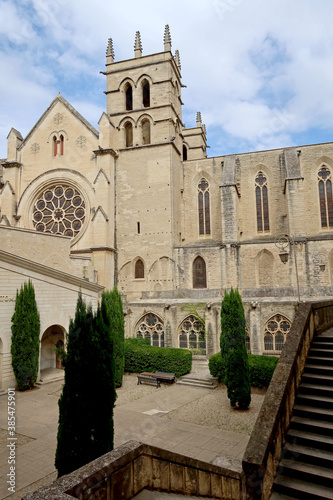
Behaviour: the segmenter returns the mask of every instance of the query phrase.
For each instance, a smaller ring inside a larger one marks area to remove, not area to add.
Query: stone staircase
[[[322,335],[314,337],[307,359],[299,390],[293,410],[293,415],[286,438],[286,443],[283,449],[274,484],[271,500],[294,498],[309,499],[333,499],[333,340],[332,329]]]
[[[184,376],[180,379],[178,379],[177,384],[180,385],[186,385],[195,387],[199,387],[209,389],[215,389],[217,386],[217,378],[213,378],[211,377],[207,378],[205,377],[201,377],[198,375],[187,375],[185,376]]]

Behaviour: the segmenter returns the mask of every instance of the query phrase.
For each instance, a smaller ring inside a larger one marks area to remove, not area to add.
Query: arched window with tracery
[[[151,140],[150,133],[150,122],[148,119],[144,119],[142,122],[142,140],[143,144],[150,144]]]
[[[206,273],[206,265],[204,260],[201,256],[197,256],[193,263],[193,288],[207,288]]]
[[[144,108],[150,107],[150,86],[148,81],[146,80],[144,80],[142,84],[142,103]]]
[[[201,321],[192,314],[183,320],[179,328],[179,332],[178,336],[179,340],[179,347],[182,348],[190,349],[201,352],[202,354],[206,354],[206,347],[205,326],[203,321]]]
[[[268,320],[265,325],[264,338],[264,352],[268,354],[280,354],[282,350],[284,344],[291,327],[291,323],[285,316],[278,314]]]
[[[256,208],[257,218],[257,232],[270,232],[269,219],[268,194],[268,188],[267,179],[265,175],[260,171],[257,175],[255,179]]]
[[[64,152],[64,136],[62,135],[60,135],[60,155],[63,156]]]
[[[128,83],[125,88],[125,96],[126,110],[133,110],[133,93],[132,86]]]
[[[319,199],[320,205],[321,227],[326,228],[333,227],[333,211],[332,188],[332,183],[331,172],[324,164],[318,172]]]
[[[144,316],[138,323],[136,327],[136,337],[141,338],[149,339],[152,346],[164,347],[164,326],[162,321],[156,314],[150,313]]]
[[[138,259],[135,264],[135,279],[144,279],[144,264],[142,260],[140,259]]]
[[[57,156],[58,144],[57,138],[55,135],[53,138],[53,156],[55,157]]]
[[[198,204],[199,226],[199,235],[211,235],[210,224],[210,200],[209,185],[206,179],[202,178],[198,185]]]
[[[133,145],[133,127],[131,122],[127,122],[124,127],[125,131],[125,146],[128,147],[132,147]]]

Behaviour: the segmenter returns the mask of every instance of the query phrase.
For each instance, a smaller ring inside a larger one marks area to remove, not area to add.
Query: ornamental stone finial
[[[176,64],[179,69],[180,70],[181,70],[181,66],[180,57],[179,50],[176,50],[175,53],[175,60]]]
[[[197,127],[201,127],[202,122],[201,113],[202,112],[197,112],[196,117],[196,121]]]
[[[135,42],[134,47],[135,57],[141,57],[142,55],[142,47],[140,31],[136,31]]]
[[[113,43],[112,38],[109,38],[108,41],[108,45],[106,51],[107,63],[113,63],[114,61],[114,54]]]
[[[171,44],[172,46],[170,31],[168,23],[165,27],[164,38],[164,51],[171,51]]]

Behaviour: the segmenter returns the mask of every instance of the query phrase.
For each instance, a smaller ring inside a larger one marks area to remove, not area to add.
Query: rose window
[[[34,205],[33,212],[33,223],[36,231],[57,234],[73,237],[78,234],[84,223],[86,212],[85,204],[82,196],[77,190],[70,186],[63,185],[59,185],[52,188],[48,188],[39,196]]]

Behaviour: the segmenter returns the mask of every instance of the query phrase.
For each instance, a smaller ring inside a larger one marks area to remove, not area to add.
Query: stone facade
[[[13,128],[8,135],[8,158],[2,161],[1,226],[29,229],[21,238],[33,239],[33,233],[53,233],[68,237],[72,267],[77,274],[110,289],[116,282],[124,298],[127,336],[135,336],[142,322],[148,328],[153,344],[178,347],[187,345],[199,351],[204,349],[198,326],[193,320],[196,310],[205,322],[206,354],[219,350],[219,310],[224,291],[237,286],[242,294],[247,322],[249,348],[253,354],[278,353],[287,335],[299,301],[325,298],[332,295],[333,235],[333,208],[332,195],[333,143],[320,144],[207,158],[206,129],[198,112],[195,127],[186,129],[182,121],[181,72],[179,53],[173,57],[169,30],[166,26],[163,52],[142,56],[140,33],[136,35],[135,51],[132,59],[116,62],[111,39],[108,45],[106,59],[106,111],[101,115],[98,132],[59,94],[25,138]],[[52,252],[46,265],[60,269],[64,252],[59,246],[59,253]],[[22,249],[28,259],[32,247],[27,243]],[[288,255],[288,262],[283,264],[280,259],[281,251]]]

